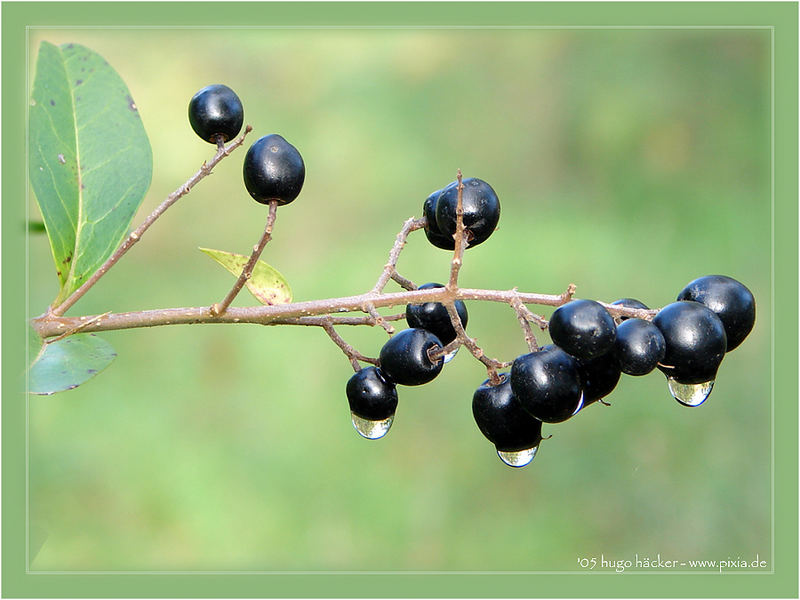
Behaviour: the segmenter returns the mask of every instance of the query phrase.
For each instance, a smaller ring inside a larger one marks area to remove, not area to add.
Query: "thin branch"
[[[366,303],[365,302],[364,311],[371,316],[374,321],[374,323],[383,328],[389,335],[393,335],[396,331],[394,327],[388,324],[380,313],[376,309],[374,305],[370,302]]]
[[[131,233],[126,239],[98,270],[67,298],[59,305],[51,308],[48,314],[61,316],[73,305],[137,242],[152,224],[171,206],[179,199],[189,193],[198,182],[210,174],[213,168],[224,158],[243,143],[246,136],[252,129],[251,125],[247,125],[243,134],[226,148],[224,145],[219,145],[215,155],[209,162],[204,162],[200,169],[181,186],[173,192],[150,214],[138,228]]]
[[[512,290],[459,289],[453,294],[445,288],[428,288],[430,289],[397,292],[374,295],[370,293],[352,296],[283,304],[246,307],[231,307],[222,315],[211,315],[209,306],[173,308],[106,314],[103,319],[86,326],[84,331],[93,332],[183,324],[229,323],[248,323],[268,325],[283,319],[348,312],[362,312],[365,302],[371,302],[375,308],[402,306],[410,303],[443,302],[458,300],[490,301],[508,304],[517,295],[522,303],[527,304],[557,307],[565,303],[564,295],[525,293]],[[79,325],[94,316],[76,317],[45,315],[32,320],[31,324],[42,338],[57,336]],[[636,309],[603,304],[617,315],[628,316],[655,315],[657,310]]]
[[[464,252],[468,243],[465,226],[463,220],[463,191],[462,174],[460,169],[457,170],[457,196],[456,219],[456,230],[454,236],[454,253],[451,261],[451,265],[449,281],[446,287],[451,291],[456,291],[458,288],[457,284],[459,272],[462,265]]]
[[[531,353],[539,349],[535,336],[530,325],[529,315],[533,316],[533,313],[523,305],[518,296],[516,297],[510,302],[511,307],[515,310],[527,344]]]
[[[498,361],[485,355],[485,353],[475,340],[467,335],[462,324],[453,300],[443,302],[457,335],[456,340],[465,346],[475,358],[485,365],[490,381],[493,385],[498,385],[501,381],[497,370],[509,367],[511,363]],[[444,355],[446,349],[448,353],[455,349],[451,347],[452,343],[443,348],[428,355],[433,361]]]
[[[111,313],[106,311],[106,313],[100,314],[82,322],[76,326],[60,335],[56,337],[48,339],[43,342],[44,345],[56,342],[66,337],[77,333],[98,322]],[[83,319],[86,317],[80,317]]]
[[[332,340],[344,353],[348,358],[356,372],[362,369],[358,361],[370,363],[374,365],[378,365],[378,359],[365,356],[358,352],[354,347],[349,344],[336,332],[332,323],[329,319],[319,324]]]
[[[393,271],[390,278],[400,285],[403,289],[411,291],[418,289],[418,286],[414,282],[410,280],[405,278],[395,271]]]
[[[269,207],[268,216],[264,232],[258,244],[254,246],[252,254],[232,288],[221,302],[216,304],[211,307],[211,313],[214,315],[219,315],[224,313],[249,279],[256,264],[266,245],[272,238],[272,231],[277,215],[277,200],[270,200]]]
[[[332,325],[361,326],[376,326],[378,325],[373,317],[369,316],[361,316],[359,317],[351,316],[329,315],[319,316],[291,317],[275,319],[265,324],[266,326],[281,325],[316,326],[321,327],[328,323]],[[406,316],[404,312],[392,315],[382,316],[383,321],[396,321],[405,320]]]
[[[388,261],[375,285],[371,290],[373,294],[377,294],[381,293],[390,279],[396,272],[396,265],[400,254],[406,242],[408,235],[413,231],[424,228],[426,222],[425,218],[416,219],[412,217],[406,220],[400,232],[397,234],[395,242],[390,252]],[[408,281],[403,278],[399,278],[404,281]]]

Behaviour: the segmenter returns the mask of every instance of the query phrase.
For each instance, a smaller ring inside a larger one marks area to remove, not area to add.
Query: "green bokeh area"
[[[353,372],[343,354],[317,329],[252,326],[185,326],[104,333],[120,356],[104,373],[73,391],[29,400],[29,566],[34,571],[576,571],[579,558],[743,559],[771,561],[770,32],[766,29],[541,30],[435,29],[31,30],[31,59],[42,41],[83,43],[109,60],[130,88],[153,146],[154,177],[135,224],[214,154],[190,129],[185,111],[191,95],[209,83],[224,83],[238,91],[255,138],[277,131],[299,148],[306,162],[307,180],[299,200],[279,210],[275,233],[262,258],[287,276],[297,301],[351,295],[372,287],[404,219],[420,215],[425,196],[455,179],[456,169],[490,182],[502,201],[500,228],[488,242],[466,253],[462,286],[559,294],[573,281],[579,297],[609,301],[631,295],[655,307],[666,305],[694,277],[721,272],[748,284],[759,302],[756,328],[744,344],[726,357],[710,401],[696,409],[682,407],[670,397],[662,375],[623,379],[606,406],[594,405],[564,424],[544,426],[548,439],[531,465],[517,471],[502,464],[471,418],[471,397],[486,371],[463,350],[432,384],[401,390],[396,422],[385,439],[370,443],[352,428],[343,386]],[[263,229],[267,213],[242,188],[240,149],[160,219],[145,237],[69,314],[207,305],[223,297],[234,280],[196,247],[247,253]],[[469,331],[491,355],[509,361],[527,350],[514,314],[507,305],[469,303]],[[432,247],[419,232],[412,235],[398,265],[401,273],[418,283],[446,280],[450,254]],[[58,290],[46,236],[30,234],[30,315],[41,314]],[[377,355],[386,335],[381,329],[342,328],[340,333],[366,355]],[[256,304],[244,290],[235,305]],[[31,216],[39,216],[31,193]]]

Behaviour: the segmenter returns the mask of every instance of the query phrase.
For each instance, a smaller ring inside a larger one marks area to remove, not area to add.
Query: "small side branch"
[[[514,297],[510,303],[511,307],[515,310],[527,344],[531,353],[539,349],[536,339],[530,324],[530,320],[541,319],[544,321],[544,326],[539,324],[542,329],[546,328],[547,322],[543,318],[533,314],[521,301],[518,297]]]
[[[320,325],[336,345],[342,350],[349,360],[357,373],[361,368],[359,361],[369,363],[374,365],[378,365],[378,359],[364,356],[360,353],[352,346],[345,341],[336,331],[330,319],[325,319],[321,321]]]
[[[415,283],[410,280],[403,277],[395,271],[393,271],[391,277],[392,280],[399,284],[402,288],[406,290],[411,291],[418,289],[418,287]]]
[[[272,230],[277,216],[277,200],[271,200],[269,203],[269,209],[267,221],[264,232],[259,242],[254,248],[252,253],[249,259],[231,290],[221,302],[216,304],[211,307],[211,313],[216,316],[224,313],[249,279],[256,264],[266,245],[271,239]]]
[[[214,167],[233,150],[242,145],[247,134],[253,130],[251,126],[247,125],[244,133],[227,147],[222,144],[218,144],[216,155],[209,161],[204,162],[200,169],[181,186],[173,192],[151,213],[137,229],[132,232],[98,270],[94,272],[92,276],[59,305],[51,309],[48,314],[56,316],[61,316],[72,306],[128,251],[160,216],[179,199],[189,193],[198,182],[210,174]]]
[[[397,234],[395,242],[389,254],[389,259],[371,292],[377,294],[381,293],[390,279],[395,279],[402,286],[406,289],[417,289],[405,287],[401,281],[409,284],[410,282],[396,274],[396,265],[402,250],[405,245],[408,235],[413,231],[424,228],[426,221],[424,217],[419,219],[410,218],[406,220],[400,232]]]
[[[468,336],[464,329],[453,301],[448,301],[443,303],[447,311],[457,335],[456,340],[439,351],[432,354],[430,358],[434,359],[452,351],[462,343],[469,350],[472,355],[486,367],[490,382],[494,385],[501,383],[501,379],[497,371],[511,366],[511,362],[502,362],[487,356],[481,347],[477,344],[476,340]]]
[[[463,220],[463,193],[462,172],[458,168],[457,175],[457,197],[456,220],[456,231],[454,235],[454,253],[451,262],[450,276],[447,288],[452,291],[457,291],[458,277],[463,261],[463,255],[468,242],[466,229]]]
[[[366,302],[364,308],[364,312],[369,314],[375,324],[383,328],[389,335],[393,335],[396,331],[394,327],[388,324],[384,318],[377,310],[373,304],[369,302]]]

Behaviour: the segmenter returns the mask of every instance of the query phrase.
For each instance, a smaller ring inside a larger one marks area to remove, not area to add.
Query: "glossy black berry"
[[[490,387],[488,379],[474,392],[472,404],[473,415],[479,429],[486,438],[496,446],[498,451],[511,452],[537,447],[542,438],[541,433],[542,422],[532,416],[524,410],[513,395],[508,374],[501,374],[502,383]]]
[[[611,352],[595,358],[586,360],[576,359],[583,392],[583,406],[587,406],[608,395],[614,390],[620,379],[621,371]]]
[[[517,357],[513,362],[510,377],[512,391],[524,409],[539,420],[550,423],[562,422],[572,416],[579,407],[582,390],[577,360],[555,345],[547,345],[538,351]]]
[[[205,87],[199,91],[191,98],[188,109],[188,115],[191,126],[198,136],[210,143],[217,143],[218,137],[223,141],[227,141],[235,137],[241,129],[243,122],[243,106],[237,95],[227,86],[220,84],[216,84]]]
[[[629,375],[640,376],[650,373],[664,357],[666,349],[665,339],[658,327],[652,323],[638,318],[630,318],[618,326],[616,339],[613,351],[614,357],[622,371]]]
[[[573,356],[583,359],[590,359],[604,354],[612,349],[616,335],[616,326],[614,320],[604,307],[595,301],[583,299],[584,300],[574,300],[558,308],[553,314],[549,322],[549,332],[554,343]]]
[[[423,214],[426,219],[426,224],[424,230],[427,238],[431,244],[439,248],[447,250],[453,250],[455,246],[455,242],[453,236],[444,234],[439,230],[436,220],[436,210],[437,202],[443,190],[437,190],[430,195],[425,201],[423,205]]]
[[[678,295],[677,300],[688,300],[700,302],[716,313],[724,325],[727,338],[727,352],[739,346],[753,328],[755,320],[755,298],[748,288],[736,280],[726,276],[716,275],[711,275],[696,279],[688,284]]]
[[[398,402],[398,398],[395,385],[387,380],[378,368],[371,366],[362,369],[354,374],[347,382],[346,393],[349,403],[351,412],[364,419],[376,421],[386,419],[394,415]]]
[[[278,134],[272,134],[263,137],[254,142],[245,156],[243,170],[244,183],[250,195],[259,203],[268,204],[272,200],[276,200],[279,205],[284,205],[293,201],[299,194],[303,186],[305,175],[305,168],[303,160],[298,150]]]
[[[447,310],[443,304],[435,302],[429,302],[420,304],[407,304],[406,309],[406,319],[409,327],[426,329],[438,337],[441,343],[446,345],[455,339],[457,335]],[[466,306],[463,301],[457,300],[454,304],[462,326],[466,328],[468,317]],[[445,287],[440,283],[428,283],[419,287],[420,290]]]
[[[482,180],[475,178],[467,178],[462,181],[463,187],[462,196],[463,220],[469,242],[467,247],[474,247],[488,239],[498,225],[500,214],[500,204],[496,194],[489,184]],[[436,203],[436,220],[439,231],[444,235],[453,235],[456,230],[456,218],[458,191],[458,183],[451,183],[442,192]]]
[[[428,352],[435,348],[444,347],[439,338],[427,330],[419,328],[409,328],[395,334],[384,344],[379,356],[381,370],[389,380],[397,384],[409,386],[421,385],[434,379],[442,369],[443,361],[441,357],[434,362],[429,359]]]
[[[701,303],[692,301],[679,301],[670,304],[660,310],[651,322],[663,333],[665,344],[665,354],[658,368],[668,376],[683,384],[697,384],[713,380],[726,351],[726,334],[722,322],[714,312]]]
[[[646,310],[650,308],[640,301],[636,299],[628,298],[624,298],[615,301],[611,303],[613,305],[636,309],[644,309]],[[624,321],[632,317],[624,316],[619,316],[618,319],[620,321]]]

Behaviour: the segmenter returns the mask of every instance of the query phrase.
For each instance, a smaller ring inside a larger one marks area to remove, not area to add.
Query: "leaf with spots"
[[[258,260],[255,265],[251,276],[246,283],[248,289],[262,304],[273,305],[288,303],[292,301],[292,293],[288,283],[281,273],[265,262]],[[205,248],[198,248],[220,264],[236,277],[240,275],[249,259],[248,256],[217,250]]]
[[[48,395],[75,388],[93,377],[109,365],[117,355],[109,343],[93,334],[84,334],[78,333],[56,341],[43,345],[30,367],[28,392],[39,395]]]
[[[152,172],[152,151],[137,108],[125,83],[111,66],[98,54],[78,44],[54,45],[44,41],[40,47],[29,110],[29,175],[49,238],[60,286],[55,303],[60,303],[92,275],[121,243],[150,184]]]

